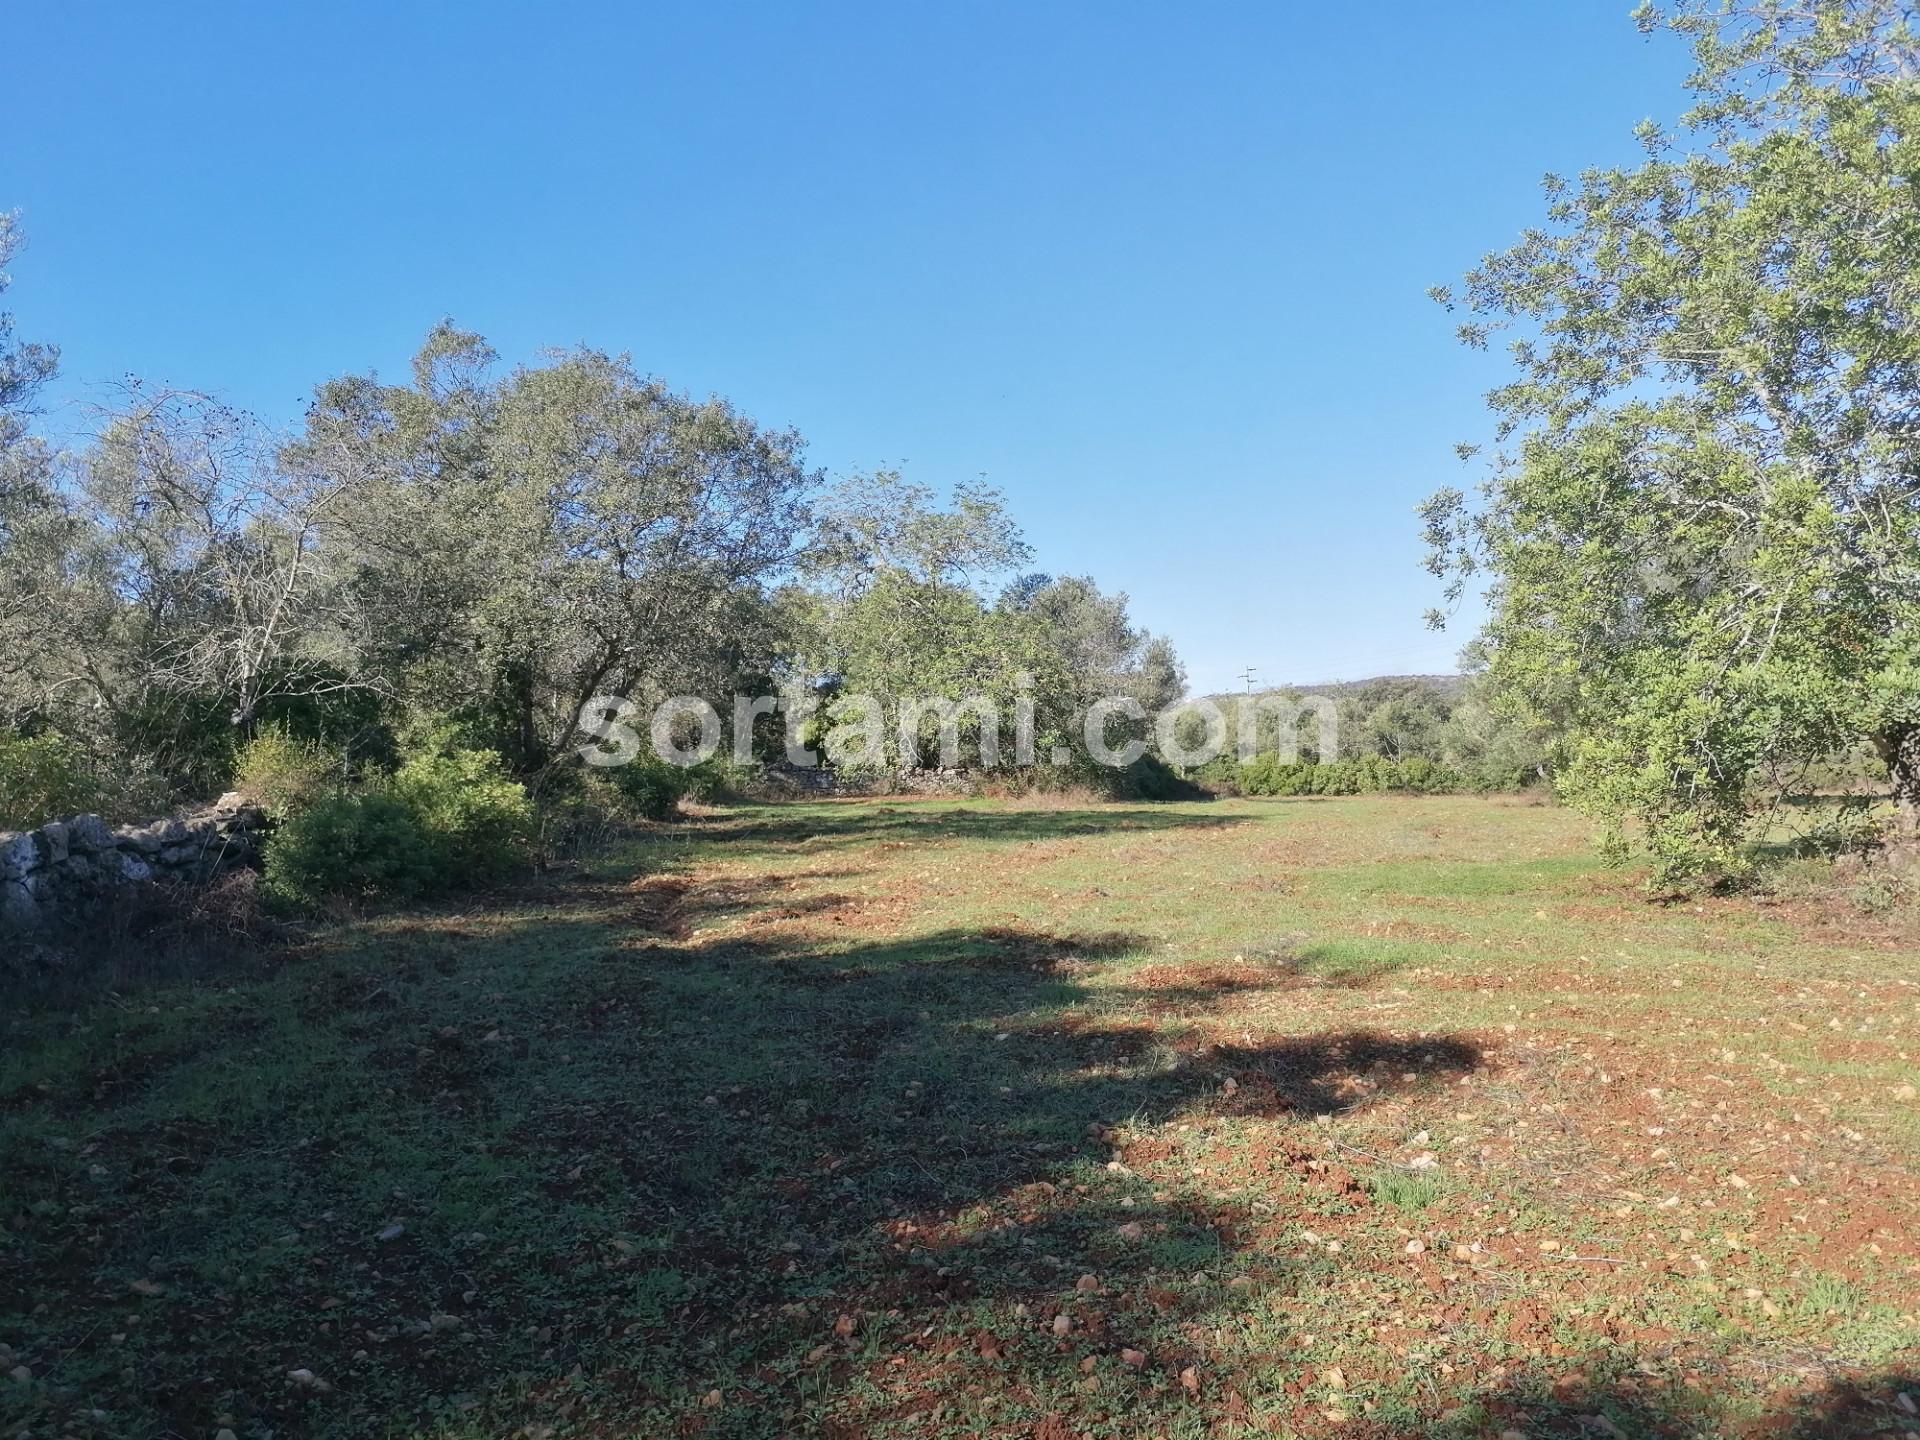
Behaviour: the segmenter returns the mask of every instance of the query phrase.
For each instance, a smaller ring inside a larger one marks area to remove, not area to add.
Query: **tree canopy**
[[[583,348],[508,369],[481,338],[445,322],[430,331],[403,380],[352,374],[320,385],[298,431],[282,436],[205,394],[129,385],[84,446],[58,453],[27,433],[27,403],[54,367],[52,350],[20,342],[0,321],[0,738],[62,737],[112,778],[127,811],[215,791],[233,772],[236,754],[263,730],[333,747],[346,767],[390,765],[403,749],[492,751],[518,777],[550,776],[576,763],[582,708],[600,697],[707,697],[725,715],[737,694],[867,694],[892,712],[909,699],[990,701],[1009,724],[1030,705],[1049,742],[1070,737],[1079,704],[1113,686],[1158,705],[1183,685],[1171,646],[1132,625],[1124,596],[1105,594],[1088,578],[1007,582],[1032,556],[998,492],[973,482],[945,497],[892,471],[827,479],[807,464],[798,433],[762,426],[723,400],[687,397],[618,356]],[[871,764],[906,769],[937,758],[938,713],[920,740],[888,726]],[[988,759],[977,718],[969,722],[969,761]],[[10,220],[0,232],[0,255],[18,244]]]
[[[1515,377],[1491,396],[1500,444],[1478,498],[1443,490],[1425,508],[1434,572],[1451,576],[1450,595],[1485,580],[1492,614],[1485,641],[1491,670],[1510,708],[1562,735],[1561,790],[1607,819],[1619,846],[1633,817],[1665,880],[1737,875],[1765,805],[1809,765],[1861,739],[1885,759],[1907,833],[1920,831],[1920,229],[1920,62],[1907,6],[1887,0],[1692,0],[1669,13],[1643,5],[1640,24],[1672,27],[1694,46],[1693,104],[1673,130],[1644,124],[1642,163],[1546,180],[1547,221],[1436,298],[1470,312],[1461,337],[1479,347],[1505,331]]]

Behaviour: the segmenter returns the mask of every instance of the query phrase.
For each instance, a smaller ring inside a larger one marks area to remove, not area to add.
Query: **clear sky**
[[[21,333],[64,349],[48,428],[77,427],[103,384],[125,374],[215,390],[273,422],[292,424],[319,379],[366,368],[399,375],[417,339],[442,315],[487,335],[509,361],[578,341],[621,352],[684,390],[723,393],[764,422],[798,426],[829,471],[894,465],[936,487],[982,473],[1005,491],[1045,568],[1129,591],[1139,620],[1174,637],[1197,691],[1226,688],[1247,664],[1272,682],[1448,668],[1472,624],[1435,636],[1420,621],[1439,588],[1420,568],[1415,502],[1464,473],[1450,445],[1486,433],[1479,400],[1499,368],[1453,343],[1450,321],[1424,294],[1540,218],[1539,175],[1631,158],[1634,122],[1677,112],[1685,58],[1671,40],[1639,37],[1621,0],[1380,0],[1372,5],[1057,3],[498,3],[11,0],[0,12],[0,209],[19,209],[30,238],[7,299]]]

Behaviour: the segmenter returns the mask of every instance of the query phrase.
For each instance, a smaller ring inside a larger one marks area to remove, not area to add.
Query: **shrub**
[[[523,787],[506,774],[498,756],[488,751],[457,751],[409,760],[382,790],[324,794],[294,812],[267,846],[267,890],[275,899],[308,909],[328,897],[408,899],[440,889],[495,878],[526,863],[534,830],[534,809]]]
[[[1175,801],[1207,798],[1207,792],[1193,782],[1183,778],[1157,756],[1146,753],[1124,768],[1107,770],[1109,792],[1118,800],[1155,801]]]
[[[1446,766],[1422,757],[1412,757],[1400,762],[1376,755],[1338,762],[1282,761],[1276,754],[1263,754],[1239,766],[1229,782],[1241,793],[1258,796],[1349,795],[1402,791],[1433,794],[1455,792],[1467,787],[1464,777]]]
[[[235,765],[234,787],[267,810],[275,819],[286,820],[306,809],[340,785],[343,767],[342,756],[314,742],[297,739],[285,727],[276,726],[264,729],[240,751]]]
[[[392,794],[374,793],[328,795],[292,817],[268,840],[264,888],[273,899],[298,908],[310,908],[332,897],[405,899],[431,890],[443,873],[433,840],[423,831],[409,808]]]
[[[661,821],[671,818],[676,811],[679,799],[688,791],[688,770],[670,765],[648,751],[626,765],[604,768],[603,772],[629,808],[634,819]]]
[[[27,829],[57,818],[101,809],[106,798],[104,788],[78,744],[61,736],[47,735],[33,738],[0,737],[0,829]]]
[[[524,788],[507,774],[499,756],[491,751],[456,750],[449,753],[418,756],[402,766],[391,781],[390,794],[405,807],[429,841],[433,856],[446,883],[463,883],[494,878],[526,864],[534,831],[534,810]]]
[[[736,762],[730,754],[723,751],[682,771],[682,794],[699,802],[709,804],[740,798],[751,790],[761,773],[761,766]]]

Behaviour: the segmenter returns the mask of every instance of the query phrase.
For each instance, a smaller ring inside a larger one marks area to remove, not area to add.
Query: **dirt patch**
[[[626,918],[633,928],[644,934],[676,939],[685,938],[688,928],[683,906],[690,888],[688,882],[680,877],[656,877],[638,879],[625,888],[628,901]]]

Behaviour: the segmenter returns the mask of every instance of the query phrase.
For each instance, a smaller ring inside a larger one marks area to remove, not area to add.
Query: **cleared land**
[[[1920,1431],[1920,970],[1910,940],[1874,921],[1749,899],[1660,908],[1594,861],[1576,818],[1515,800],[1377,798],[1070,809],[981,804],[824,803],[723,812],[676,827],[580,874],[465,907],[350,924],[248,973],[0,1021],[0,1434],[209,1435],[992,1436],[1840,1435]]]

